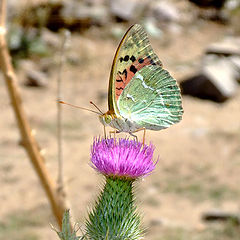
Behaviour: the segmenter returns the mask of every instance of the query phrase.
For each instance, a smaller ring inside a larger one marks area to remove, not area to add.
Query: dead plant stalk
[[[56,183],[52,179],[44,163],[45,162],[42,155],[40,153],[38,145],[34,137],[31,133],[31,128],[23,107],[22,101],[19,89],[17,83],[17,77],[12,66],[11,59],[6,42],[6,33],[7,31],[5,26],[6,12],[6,0],[0,0],[0,67],[4,76],[7,88],[18,126],[22,139],[23,145],[36,172],[45,191],[50,202],[53,213],[60,228],[62,223],[62,217],[66,209],[67,209],[65,196],[57,191]]]

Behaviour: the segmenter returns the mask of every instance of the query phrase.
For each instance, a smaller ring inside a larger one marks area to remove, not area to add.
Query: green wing
[[[118,47],[114,57],[111,72],[109,81],[108,98],[108,102],[109,110],[114,111],[117,115],[119,112],[117,105],[117,101],[120,94],[118,96],[117,89],[119,88],[124,89],[130,80],[131,82],[131,77],[133,74],[130,70],[133,64],[137,71],[143,67],[147,64],[148,65],[152,64],[161,65],[161,61],[160,61],[155,53],[154,53],[149,41],[148,37],[141,25],[136,24],[131,26],[126,33],[122,39]],[[117,82],[119,73],[126,73],[122,77],[122,83]],[[141,64],[137,61],[142,58],[143,59],[147,58],[148,60]]]
[[[146,129],[157,130],[169,127],[169,126],[178,122],[182,119],[183,112],[180,91],[175,79],[171,77],[169,73],[160,66],[156,65],[149,65],[144,67],[135,74],[123,91],[119,98],[117,103],[121,116],[135,123],[140,127],[145,127]]]

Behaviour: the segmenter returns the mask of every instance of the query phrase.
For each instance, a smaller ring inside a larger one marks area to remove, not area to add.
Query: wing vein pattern
[[[131,81],[126,87],[123,91],[118,101],[118,106],[121,116],[134,122],[140,126],[145,128],[154,130],[158,130],[169,127],[171,125],[178,122],[182,119],[182,114],[183,112],[180,91],[175,79],[171,77],[169,73],[160,66],[150,65],[144,67],[138,72],[134,75]]]

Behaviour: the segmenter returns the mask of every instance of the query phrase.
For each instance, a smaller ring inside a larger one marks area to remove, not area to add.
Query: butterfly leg
[[[134,137],[136,141],[138,141],[138,137],[131,132],[129,132],[130,135]],[[136,132],[136,131],[135,130],[135,132]]]
[[[140,128],[135,131],[134,132],[134,133],[138,132],[142,130],[144,131],[143,136],[143,146],[145,144],[146,130],[146,128],[142,127],[144,128]],[[137,136],[132,134],[132,133],[129,134],[135,137],[136,137],[136,141],[137,140]]]
[[[116,133],[120,133],[118,131],[114,130],[113,131],[109,131],[110,138],[111,138],[111,134],[114,134],[114,139],[116,139]]]
[[[106,129],[105,125],[103,125],[104,129],[104,138],[106,139],[107,138],[106,133]]]
[[[145,144],[146,130],[146,128],[143,128],[144,133],[143,134],[143,146]]]

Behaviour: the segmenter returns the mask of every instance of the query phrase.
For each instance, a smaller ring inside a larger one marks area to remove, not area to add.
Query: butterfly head
[[[105,113],[101,115],[99,115],[100,122],[104,125],[107,126],[105,125],[110,125],[113,119],[114,119],[114,115],[108,111],[108,112]]]

